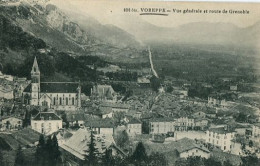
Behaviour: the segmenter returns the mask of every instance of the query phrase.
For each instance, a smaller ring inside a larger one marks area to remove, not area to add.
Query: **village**
[[[177,83],[173,78],[165,78],[164,83],[159,85],[154,90],[153,79],[154,71],[140,72],[136,81],[131,82],[127,88],[131,93],[123,94],[114,90],[108,77],[104,79],[105,84],[96,84],[90,89],[91,93],[87,95],[81,92],[81,82],[41,82],[41,70],[35,57],[32,66],[30,80],[0,73],[0,146],[4,154],[3,163],[7,165],[13,165],[15,156],[14,151],[20,146],[26,155],[29,165],[35,162],[33,155],[40,143],[39,139],[42,135],[45,139],[56,137],[61,154],[62,163],[70,165],[83,165],[88,147],[94,134],[95,138],[95,146],[99,154],[103,154],[110,150],[112,156],[116,156],[122,160],[133,153],[141,142],[145,148],[148,156],[157,153],[161,154],[168,165],[175,165],[191,157],[198,157],[206,159],[212,159],[222,164],[229,163],[234,166],[243,164],[247,156],[254,156],[260,159],[260,117],[259,102],[247,99],[247,95],[257,95],[257,92],[252,94],[240,92],[238,85],[227,78],[223,78],[222,82],[229,87],[220,92],[208,94],[207,99],[200,98],[195,96],[191,97],[193,85],[185,80]],[[214,86],[207,83],[200,83],[203,87],[210,88]]]

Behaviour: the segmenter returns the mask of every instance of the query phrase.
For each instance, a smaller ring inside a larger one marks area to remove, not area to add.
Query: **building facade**
[[[212,128],[208,130],[207,129],[206,136],[206,143],[208,143],[216,147],[218,147],[223,151],[225,152],[233,150],[232,149],[232,141],[235,137],[235,133],[234,131],[230,131],[228,130],[224,127],[219,127],[221,128]]]
[[[28,85],[25,89],[23,93],[24,103],[36,106],[43,106],[49,108],[51,108],[57,110],[74,111],[81,107],[81,88],[79,84],[80,83],[72,82],[41,82],[40,79],[40,72],[36,58],[35,57],[31,73],[31,84]]]
[[[143,134],[142,133],[142,122],[139,120],[134,118],[130,120],[127,125],[127,131],[129,135]]]
[[[31,125],[32,129],[40,133],[47,135],[49,135],[57,131],[62,128],[62,119],[57,115],[53,112],[39,112],[31,121]]]
[[[151,119],[150,122],[150,134],[167,134],[169,132],[174,132],[175,130],[175,123],[174,119],[162,118],[158,118],[160,119]]]

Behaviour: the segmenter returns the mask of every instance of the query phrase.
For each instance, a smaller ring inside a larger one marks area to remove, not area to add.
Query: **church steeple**
[[[34,74],[39,73],[40,75],[40,72],[37,61],[36,57],[35,55],[34,61],[31,72],[31,74],[33,74],[36,73]]]
[[[37,61],[36,57],[35,57],[31,72],[31,105],[39,105],[39,101],[40,85],[40,72]]]

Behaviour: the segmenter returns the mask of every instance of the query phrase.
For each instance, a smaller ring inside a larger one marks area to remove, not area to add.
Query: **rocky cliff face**
[[[28,0],[24,0],[16,3],[4,4],[0,5],[0,14],[9,20],[14,24],[22,28],[26,32],[38,38],[41,38],[48,45],[56,48],[61,51],[69,52],[73,54],[80,55],[88,53],[94,50],[99,54],[110,54],[110,48],[124,49],[127,47],[138,47],[139,43],[135,41],[134,37],[129,34],[123,30],[116,27],[102,25],[98,22],[99,29],[94,25],[92,29],[88,27],[81,27],[78,23],[74,22],[63,12],[54,5],[50,4],[47,2],[43,1],[35,3],[35,2]],[[98,50],[102,50],[102,52],[96,51]]]

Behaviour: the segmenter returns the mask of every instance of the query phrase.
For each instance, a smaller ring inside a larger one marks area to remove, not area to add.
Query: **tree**
[[[167,86],[166,88],[166,92],[171,93],[173,91],[173,87],[171,86]]]
[[[26,110],[25,117],[23,121],[23,127],[26,127],[30,125],[31,118],[29,112],[28,114],[28,110]]]
[[[45,152],[45,140],[43,134],[41,134],[39,138],[39,140],[38,144],[36,148],[35,158],[36,160],[36,164],[41,166],[45,164],[46,153]]]
[[[149,157],[148,159],[149,163],[149,166],[167,166],[168,164],[166,159],[164,155],[157,152],[156,153],[152,153]]]
[[[251,139],[249,142],[249,146],[250,148],[253,147],[253,141]]]
[[[24,154],[23,154],[21,146],[19,145],[18,149],[17,150],[15,161],[15,164],[13,165],[18,166],[22,166],[26,165],[25,160]]]
[[[233,166],[230,161],[231,160],[226,160],[223,162],[223,166]]]
[[[201,157],[195,156],[193,157],[188,157],[187,160],[187,166],[203,166],[204,164],[204,163]]]
[[[47,139],[45,146],[45,149],[44,150],[46,155],[44,156],[46,157],[45,160],[47,163],[47,165],[54,165],[53,157],[53,153],[52,140],[50,135]]]
[[[0,149],[0,165],[2,166],[6,165],[4,163],[4,159],[2,151]]]
[[[115,165],[115,161],[112,155],[112,150],[110,149],[106,149],[104,155],[102,159],[102,165],[105,166],[114,166]]]
[[[243,157],[241,157],[242,163],[243,161],[242,166],[259,166],[260,164],[260,160],[256,157],[258,156],[252,155],[250,153],[250,155]]]
[[[151,87],[154,91],[158,92],[159,89],[161,85],[160,80],[160,79],[155,77],[154,75],[150,80]]]
[[[59,150],[58,141],[56,135],[54,134],[52,138],[52,156],[54,165],[56,165],[60,158],[61,154],[61,152]]]
[[[131,157],[132,162],[136,165],[141,165],[147,163],[148,157],[146,153],[146,152],[145,148],[142,142],[139,142],[132,156]]]
[[[121,148],[126,148],[126,145],[130,144],[129,143],[129,137],[126,131],[127,130],[124,130],[121,132],[120,133],[117,137],[117,145]]]
[[[96,166],[98,162],[97,152],[97,148],[94,146],[96,145],[95,142],[95,137],[93,133],[93,131],[91,131],[90,139],[90,143],[88,144],[88,148],[87,153],[85,157],[85,165],[90,166]]]
[[[204,165],[207,166],[221,166],[222,165],[220,161],[217,161],[211,157],[209,158],[204,160]]]

